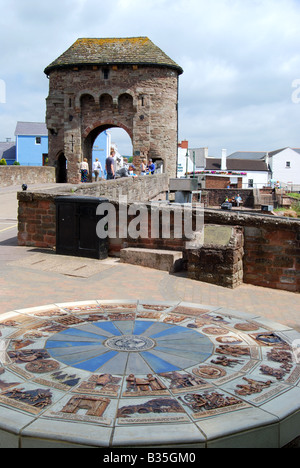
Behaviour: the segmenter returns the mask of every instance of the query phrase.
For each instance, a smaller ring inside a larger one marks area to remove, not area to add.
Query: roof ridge
[[[45,68],[44,72],[48,75],[52,70],[81,65],[96,65],[131,64],[155,66],[162,66],[174,68],[181,74],[183,72],[182,68],[157,46],[146,36],[111,38],[78,38],[71,46],[49,65]]]

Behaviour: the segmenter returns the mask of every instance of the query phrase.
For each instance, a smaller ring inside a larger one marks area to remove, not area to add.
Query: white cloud
[[[292,83],[300,77],[299,27],[300,17],[300,0],[294,0],[191,0],[111,0],[107,2],[96,0],[53,0],[49,3],[35,0],[0,0],[1,11],[5,12],[0,19],[0,40],[2,45],[0,60],[0,78],[6,82],[7,96],[6,104],[0,104],[0,141],[14,134],[14,120],[42,120],[45,114],[45,99],[48,93],[48,82],[43,72],[44,68],[62,53],[79,37],[110,37],[147,36],[185,70],[180,78],[179,127],[179,139],[189,139],[192,146],[209,146],[212,153],[218,153],[225,144],[232,149],[260,149],[263,145],[269,149],[289,145],[300,146],[296,122],[300,117],[300,104],[292,103]]]

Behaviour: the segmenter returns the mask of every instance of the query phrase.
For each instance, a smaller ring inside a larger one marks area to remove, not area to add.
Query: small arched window
[[[133,98],[130,94],[126,93],[124,93],[120,95],[118,99],[118,103],[119,111],[132,111],[133,109]]]

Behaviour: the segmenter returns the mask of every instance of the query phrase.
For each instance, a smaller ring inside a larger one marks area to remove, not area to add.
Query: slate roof
[[[0,142],[0,159],[4,158],[7,161],[16,159],[16,146],[15,142]]]
[[[298,148],[284,147],[286,148],[281,148],[281,149],[270,152],[269,151],[269,156],[271,157],[289,148],[296,152],[300,154],[300,149]]]
[[[116,65],[120,64],[161,66],[175,68],[180,74],[183,73],[183,69],[169,57],[147,37],[134,37],[132,38],[79,38],[72,46],[53,62],[45,68],[44,72],[48,75],[53,70],[72,66],[89,65]]]
[[[264,160],[256,160],[258,159],[253,160],[239,159],[227,159],[227,171],[268,171],[268,167]],[[207,158],[206,161],[206,170],[221,170],[221,159]]]
[[[48,136],[48,131],[45,123],[37,122],[17,122],[17,124],[15,132],[15,136]]]
[[[239,151],[234,153],[233,153],[226,158],[229,159],[242,159],[246,160],[248,159],[252,160],[257,159],[257,160],[262,159],[264,159],[267,154],[267,152],[255,152]],[[289,147],[285,147],[285,148],[278,149],[274,151],[268,152],[268,157],[272,157],[288,148]],[[298,148],[289,148],[297,152],[300,154],[300,149]]]
[[[226,158],[229,159],[247,159],[251,160],[262,159],[266,156],[266,152],[260,152],[238,151],[234,153],[233,153]]]

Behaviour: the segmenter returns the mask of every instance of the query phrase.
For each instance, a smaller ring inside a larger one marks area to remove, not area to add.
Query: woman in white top
[[[81,182],[87,182],[89,172],[89,168],[88,163],[86,158],[84,158],[83,162],[81,162],[80,166],[81,178]]]
[[[95,181],[96,183],[98,181],[100,170],[103,175],[103,171],[102,166],[97,157],[95,161],[93,164],[93,170],[95,177]]]

